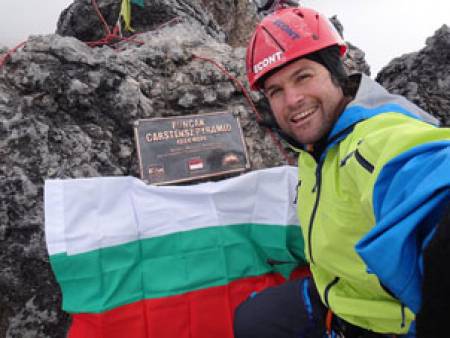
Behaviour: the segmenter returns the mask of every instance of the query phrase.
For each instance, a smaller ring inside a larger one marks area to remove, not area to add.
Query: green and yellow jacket
[[[355,97],[346,108],[328,136],[325,149],[320,155],[314,156],[303,150],[299,150],[298,214],[305,243],[305,253],[310,265],[313,277],[324,304],[340,317],[353,324],[380,333],[407,333],[420,306],[420,289],[422,274],[422,251],[433,235],[439,211],[449,198],[450,174],[450,129],[436,127],[437,121],[419,108],[402,97],[390,94],[384,88],[362,74],[359,88]]]

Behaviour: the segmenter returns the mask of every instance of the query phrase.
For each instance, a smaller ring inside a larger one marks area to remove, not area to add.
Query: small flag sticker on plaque
[[[202,159],[198,158],[193,158],[188,161],[188,166],[189,170],[193,171],[196,170],[200,170],[204,168],[204,163]]]

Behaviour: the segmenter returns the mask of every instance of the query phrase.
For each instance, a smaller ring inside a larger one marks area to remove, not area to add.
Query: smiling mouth
[[[316,109],[314,106],[313,108],[311,108],[299,113],[297,113],[290,117],[290,121],[294,123],[297,123],[302,121],[314,113]]]

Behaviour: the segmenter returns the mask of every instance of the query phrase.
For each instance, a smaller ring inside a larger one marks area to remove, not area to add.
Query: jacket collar
[[[383,113],[392,112],[397,112],[426,122],[435,125],[439,125],[439,121],[435,118],[402,96],[389,93],[386,89],[366,75],[364,74],[355,74],[350,77],[351,81],[359,81],[358,89],[354,98],[346,107],[336,122],[328,136],[328,148],[341,140],[351,132],[353,126],[359,122]]]

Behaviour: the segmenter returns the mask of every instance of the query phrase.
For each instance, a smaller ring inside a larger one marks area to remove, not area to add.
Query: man
[[[450,129],[437,127],[435,119],[405,98],[389,93],[365,75],[359,74],[348,77],[344,70],[341,58],[345,53],[346,46],[329,21],[319,13],[307,8],[283,8],[264,18],[255,31],[247,51],[247,74],[252,89],[261,90],[268,100],[273,113],[274,127],[298,152],[299,179],[298,184],[298,214],[305,243],[305,253],[310,264],[312,278],[288,282],[281,286],[269,289],[248,299],[235,312],[235,338],[256,337],[339,337],[415,337],[415,317],[422,304],[423,254],[435,232],[436,226],[449,200],[450,172]]]

